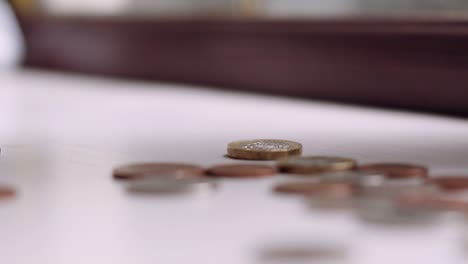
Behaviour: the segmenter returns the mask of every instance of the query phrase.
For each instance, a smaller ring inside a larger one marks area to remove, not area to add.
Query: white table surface
[[[354,157],[361,162],[385,161],[426,163],[434,174],[468,173],[468,122],[464,120],[403,112],[379,110],[304,100],[279,98],[160,83],[126,81],[20,70],[0,72],[0,183],[15,185],[20,193],[14,200],[0,201],[0,262],[5,264],[28,263],[40,264],[109,263],[141,264],[146,263],[214,263],[296,263],[290,260],[269,259],[264,254],[285,247],[336,247],[344,251],[344,258],[310,260],[298,263],[354,263],[358,264],[413,263],[468,263],[468,249],[464,248],[467,233],[459,217],[453,215],[432,228],[400,229],[366,225],[350,212],[309,211],[300,199],[275,196],[270,190],[275,182],[287,180],[287,176],[255,180],[223,180],[218,191],[210,195],[192,195],[176,197],[135,196],[127,193],[111,176],[112,167],[124,163],[138,161],[168,161],[197,163],[207,165],[230,161],[223,157],[227,143],[233,140],[255,138],[279,138],[303,142],[305,154],[330,154]]]

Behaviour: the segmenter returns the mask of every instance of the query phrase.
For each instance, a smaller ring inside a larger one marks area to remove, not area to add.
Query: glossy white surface
[[[463,120],[373,109],[221,91],[169,84],[123,81],[62,75],[30,71],[0,72],[0,182],[15,185],[20,192],[16,200],[0,201],[0,263],[70,264],[79,263],[185,263],[354,263],[358,264],[413,263],[466,263],[468,250],[463,248],[464,231],[457,217],[450,217],[433,228],[409,229],[384,228],[365,225],[348,212],[309,211],[299,199],[274,196],[269,189],[275,182],[286,180],[286,176],[256,180],[223,180],[217,192],[211,195],[171,197],[134,196],[125,192],[120,184],[111,179],[111,170],[115,165],[135,161],[178,161],[198,163],[205,165],[231,161],[224,158],[226,144],[232,140],[254,138],[282,138],[303,142],[305,154],[335,154],[353,157],[362,162],[383,161],[405,161],[427,164],[434,173],[468,173],[468,122]],[[341,248],[343,257],[311,260],[304,262],[271,258],[271,252],[287,246],[294,249],[316,245]]]

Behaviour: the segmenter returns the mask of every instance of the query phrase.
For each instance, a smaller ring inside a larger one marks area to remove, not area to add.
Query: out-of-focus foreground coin
[[[441,189],[451,191],[463,190],[468,189],[468,177],[464,176],[447,176],[445,177],[434,177],[430,179],[430,181],[440,187]]]
[[[256,177],[273,176],[277,174],[276,168],[271,166],[266,165],[244,164],[223,164],[225,165],[220,165],[212,167],[207,170],[207,174],[214,176],[239,178]]]
[[[385,184],[380,186],[369,186],[357,192],[356,207],[356,214],[362,219],[371,222],[385,224],[409,224],[424,225],[434,223],[439,218],[441,211],[435,208],[419,204],[416,207],[416,201],[411,201],[401,197],[433,197],[439,194],[438,189],[434,186],[407,186],[405,187],[396,185],[390,186]]]
[[[315,174],[323,172],[340,171],[344,171],[354,169],[356,166],[356,161],[352,159],[339,157],[315,156],[308,156],[306,157],[295,157],[279,161],[278,165],[281,171],[288,173],[299,174]]]
[[[16,192],[14,188],[9,187],[5,186],[0,186],[0,200],[3,199],[11,198],[11,197],[15,196]]]
[[[293,194],[297,194],[309,196],[318,195],[326,195],[332,197],[349,197],[353,195],[354,188],[351,184],[341,183],[324,183],[302,182],[291,182],[287,183],[283,183],[275,186],[274,191],[278,193]]]
[[[195,165],[188,164],[166,163],[143,163],[141,164],[135,164],[125,165],[114,169],[113,174],[114,178],[119,179],[136,179],[149,177],[170,176],[178,178],[193,177],[197,177],[205,175],[205,171],[202,167]]]
[[[367,179],[375,181],[383,177],[384,177],[377,173],[364,172],[353,170],[348,171],[341,171],[329,172],[321,173],[318,178],[321,182],[330,183],[350,183],[358,186],[361,181],[365,182]]]
[[[215,180],[201,177],[197,178],[182,178],[178,179],[167,176],[168,177],[152,178],[148,178],[130,181],[127,186],[127,190],[131,192],[142,193],[170,194],[181,193],[186,193],[190,192],[203,193],[211,192],[215,189],[217,185]]]
[[[428,169],[424,166],[408,164],[388,163],[377,163],[375,164],[368,164],[359,166],[359,171],[376,172],[381,173],[390,178],[400,178],[417,177],[428,178]]]
[[[229,157],[237,159],[252,160],[275,160],[292,156],[300,155],[302,152],[302,144],[295,142],[286,140],[268,139],[260,139],[256,140],[249,140],[232,142],[228,144],[227,152]]]

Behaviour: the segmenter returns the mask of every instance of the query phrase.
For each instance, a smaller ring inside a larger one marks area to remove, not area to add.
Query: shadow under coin
[[[291,245],[281,245],[265,247],[260,250],[258,254],[258,259],[260,263],[342,263],[347,257],[347,249],[339,246],[319,245],[309,245],[305,243],[302,245],[295,244]]]

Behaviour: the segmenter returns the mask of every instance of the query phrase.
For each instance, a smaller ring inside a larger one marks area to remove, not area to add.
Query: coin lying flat
[[[424,166],[408,164],[388,163],[377,163],[375,164],[368,164],[359,166],[359,171],[377,172],[381,173],[390,178],[402,178],[415,177],[428,178],[428,169]]]
[[[231,177],[235,178],[237,177],[241,178],[254,177],[258,177],[273,176],[277,174],[276,168],[271,166],[265,165],[243,164],[227,164],[223,165],[220,165],[209,168],[207,172],[210,176]]]
[[[145,193],[168,194],[191,193],[195,192],[200,193],[212,192],[217,186],[216,182],[212,179],[207,178],[203,177],[191,178],[174,178],[169,176],[163,177],[153,178],[147,178],[131,181],[129,183],[127,187],[127,191],[138,193]]]
[[[440,187],[441,189],[450,191],[463,190],[468,189],[468,177],[464,176],[447,176],[445,177],[434,177],[430,179],[430,181]]]
[[[279,161],[278,166],[280,170],[287,173],[300,174],[315,174],[325,172],[342,171],[351,170],[355,168],[357,164],[355,160],[347,158],[338,157],[318,156],[307,156],[305,157],[295,157]]]
[[[16,192],[13,188],[5,186],[0,186],[0,200],[3,199],[11,198],[11,197],[15,196]]]
[[[181,178],[188,177],[196,177],[205,175],[205,171],[202,167],[195,165],[188,164],[168,163],[143,163],[141,164],[136,164],[126,165],[116,168],[113,172],[114,178],[119,179],[136,179],[149,177],[170,176]]]
[[[327,195],[331,197],[348,197],[352,196],[354,190],[352,184],[340,183],[324,183],[302,182],[291,182],[287,183],[283,183],[275,186],[274,191],[278,193],[291,194],[298,194],[302,195],[311,196],[319,194],[323,195]]]
[[[260,139],[256,140],[249,140],[232,142],[228,144],[227,153],[229,157],[237,159],[252,160],[275,160],[292,156],[300,155],[302,152],[302,144],[295,142],[286,140],[268,139]]]
[[[374,183],[378,181],[379,179],[385,177],[377,173],[364,172],[353,170],[347,171],[338,171],[321,173],[318,178],[321,182],[330,183],[348,183],[353,184],[358,186],[362,183],[364,184],[371,180]]]

